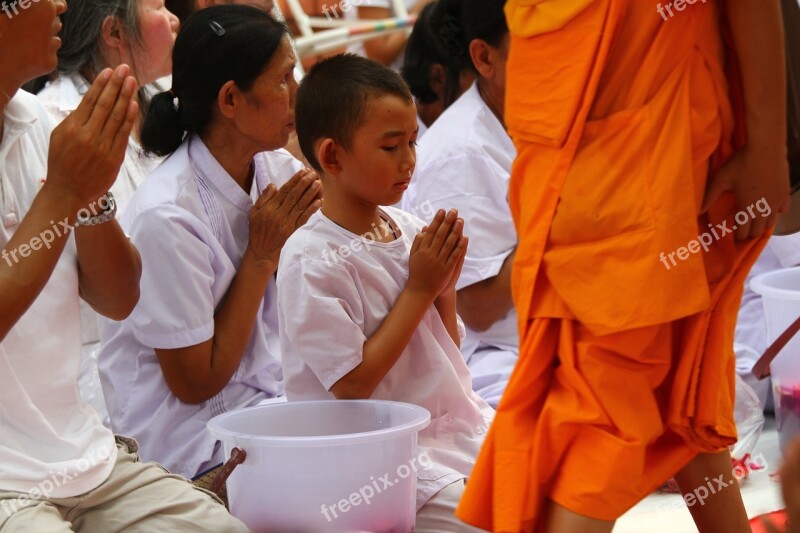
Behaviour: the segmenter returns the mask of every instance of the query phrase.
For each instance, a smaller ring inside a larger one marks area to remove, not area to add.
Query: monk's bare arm
[[[757,2],[750,0],[728,0],[727,4],[734,41],[742,73],[745,97],[748,144],[784,148],[786,144],[786,80],[784,42],[780,0],[764,0]]]
[[[730,162],[711,178],[705,201],[706,209],[727,189],[734,193],[738,209],[744,209],[762,198],[769,204],[772,214],[768,218],[758,217],[736,228],[737,240],[756,237],[774,224],[778,215],[788,207],[789,186],[786,141],[786,80],[781,9],[779,0],[764,0],[756,3],[751,0],[728,0],[725,4],[732,29],[733,39],[741,70],[745,102],[747,145]]]

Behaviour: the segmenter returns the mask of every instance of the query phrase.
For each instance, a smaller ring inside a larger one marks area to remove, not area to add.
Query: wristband
[[[76,225],[83,226],[93,226],[102,224],[114,219],[117,211],[116,202],[112,193],[109,190],[109,192],[97,199],[95,203],[101,205],[105,202],[105,207],[103,211],[97,215],[91,216],[88,208],[81,209],[78,213]]]

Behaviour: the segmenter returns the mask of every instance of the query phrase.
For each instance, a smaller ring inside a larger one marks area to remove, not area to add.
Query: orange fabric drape
[[[730,158],[736,119],[730,100],[718,1],[696,2],[665,22],[652,4],[634,0],[509,0],[506,8],[512,37],[507,79],[506,122],[519,152],[512,171],[509,199],[520,239],[512,281],[522,340],[520,357],[457,513],[464,521],[498,532],[537,531],[543,499],[549,498],[578,513],[611,521],[682,468],[698,452],[719,450],[735,442],[733,332],[745,276],[767,239],[738,243],[723,229],[735,226],[733,199],[726,195],[706,214],[699,213],[708,177]],[[706,233],[712,244],[696,252],[675,254]]]

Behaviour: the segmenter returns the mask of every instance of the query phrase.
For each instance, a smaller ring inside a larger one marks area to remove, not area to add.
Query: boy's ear
[[[341,173],[342,168],[339,159],[339,152],[340,148],[332,138],[325,138],[317,143],[316,155],[320,165],[324,172],[333,175],[337,175]]]
[[[229,79],[219,90],[217,102],[219,108],[222,115],[229,119],[234,118],[236,106],[238,103],[238,99],[243,96],[235,82]]]

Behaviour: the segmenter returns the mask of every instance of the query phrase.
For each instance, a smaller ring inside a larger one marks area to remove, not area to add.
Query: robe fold
[[[506,123],[519,151],[512,172],[509,200],[520,240],[511,283],[520,323],[521,354],[457,513],[464,521],[495,532],[539,531],[545,498],[591,518],[614,520],[686,465],[697,453],[720,451],[735,441],[733,332],[745,277],[768,236],[736,244],[732,235],[737,209],[728,193],[705,214],[699,213],[708,178],[734,154],[734,134],[744,117],[728,96],[740,85],[727,77],[719,0],[696,1],[665,21],[652,3],[638,0],[509,0],[505,8],[512,39],[507,72]],[[753,208],[747,217],[767,216]]]

